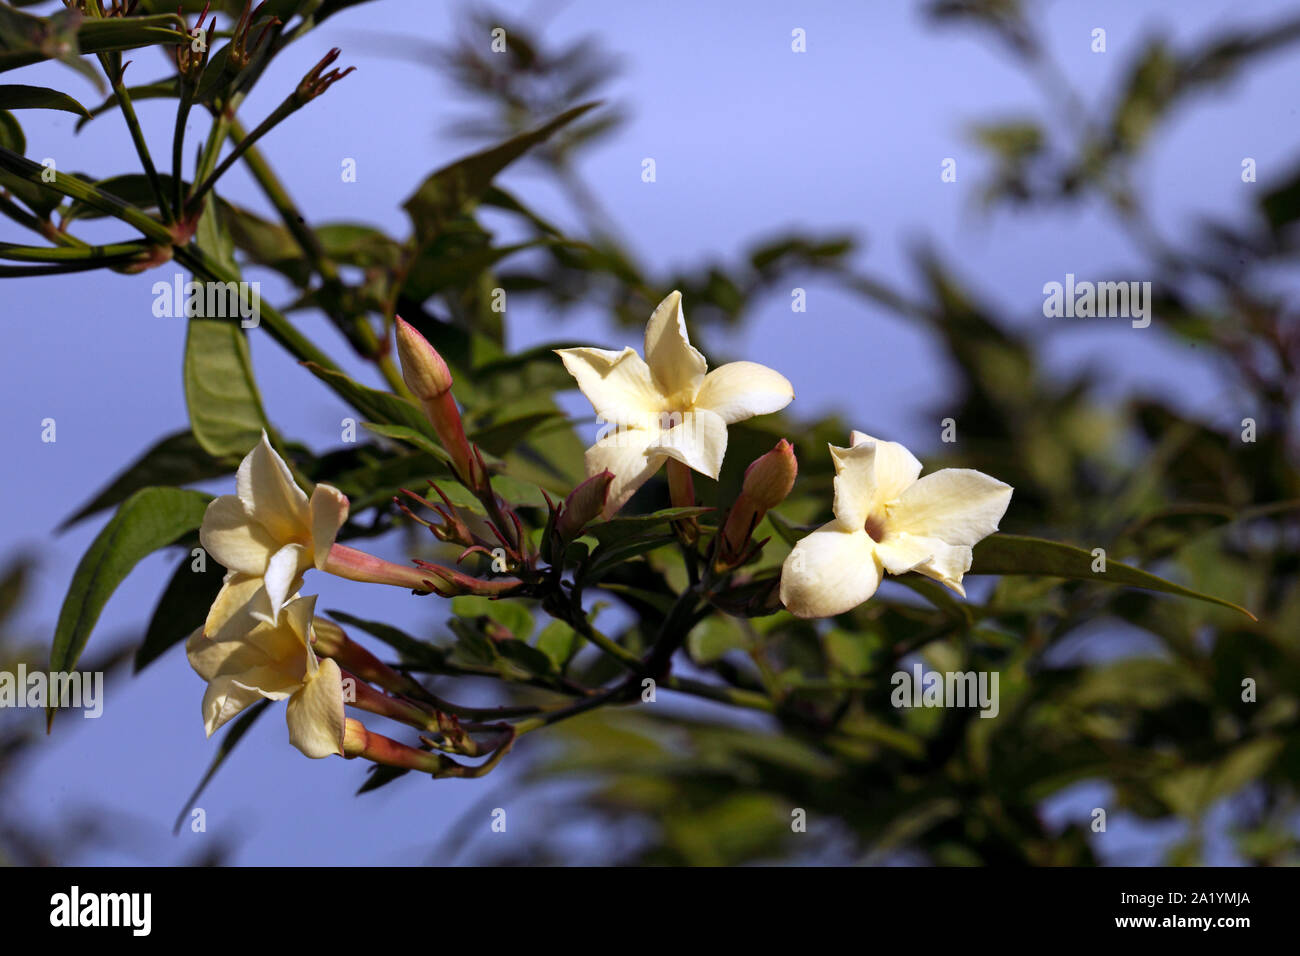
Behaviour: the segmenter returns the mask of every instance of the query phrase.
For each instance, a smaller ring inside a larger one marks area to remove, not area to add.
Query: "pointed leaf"
[[[245,334],[236,320],[190,318],[184,360],[184,378],[186,398],[193,435],[201,447],[216,458],[241,457],[257,443],[267,422],[255,381]]]
[[[211,497],[200,492],[171,488],[155,487],[141,490],[126,500],[96,538],[76,568],[60,612],[51,650],[50,665],[52,671],[70,671],[74,669],[102,609],[118,585],[141,559],[198,528]],[[52,721],[54,711],[50,709],[46,721]]]
[[[427,178],[404,205],[413,223],[417,237],[422,245],[440,232],[447,221],[459,215],[490,187],[495,176],[534,146],[543,142],[555,132],[593,108],[597,103],[588,103],[569,110],[537,129],[519,135],[488,149],[462,158],[436,171]]]
[[[1118,561],[1106,559],[1105,572],[1093,572],[1092,567],[1095,559],[1091,551],[1043,539],[999,533],[984,539],[974,549],[971,574],[1023,574],[1070,578],[1157,591],[1211,603],[1238,611],[1256,620],[1253,614],[1235,603],[1195,591]]]
[[[33,109],[50,109],[81,114],[88,119],[91,117],[90,111],[76,100],[66,94],[49,88],[21,85],[0,85],[0,110]]]

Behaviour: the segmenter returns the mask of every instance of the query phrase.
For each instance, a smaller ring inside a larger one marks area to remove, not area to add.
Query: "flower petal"
[[[614,475],[601,516],[607,519],[616,514],[637,489],[662,466],[665,456],[660,454],[648,455],[647,449],[652,440],[657,440],[660,432],[635,428],[626,428],[612,431],[587,450],[584,458],[586,471],[589,476],[608,470]]]
[[[831,522],[799,541],[783,564],[779,594],[787,609],[797,616],[806,618],[834,616],[852,609],[870,598],[878,587],[881,575],[881,565],[875,553],[875,543],[864,530],[849,532],[841,530],[835,522]]]
[[[890,534],[902,533],[935,538],[954,546],[972,547],[981,539],[995,532],[1009,504],[1013,490],[1010,486],[978,471],[967,469],[944,469],[925,476],[914,483],[888,511],[886,526]]]
[[[757,363],[743,361],[726,364],[708,372],[695,401],[696,407],[708,408],[718,413],[728,425],[756,416],[773,413],[785,407],[794,397],[793,386],[784,376],[772,369]]]
[[[965,593],[962,578],[970,569],[974,553],[970,547],[948,545],[935,539],[930,539],[936,542],[935,553],[930,559],[914,568],[914,570],[943,584],[964,597]]]
[[[308,499],[304,492],[297,486],[287,465],[274,450],[264,431],[261,439],[242,461],[237,472],[237,494],[244,501],[253,517],[265,527],[276,540],[282,543],[297,539],[304,540],[309,526]]]
[[[716,480],[723,462],[727,445],[727,426],[720,415],[707,409],[697,409],[684,414],[680,423],[659,433],[647,453],[651,455],[666,455],[711,478]]]
[[[213,500],[206,509],[200,530],[200,541],[204,549],[217,561],[229,570],[256,575],[264,573],[269,558],[280,545],[275,538],[254,518],[241,498],[234,495],[223,495]]]
[[[937,538],[912,535],[904,533],[888,535],[877,546],[876,551],[887,571],[892,574],[901,574],[913,571],[938,581],[964,597],[965,593],[962,578],[971,566],[973,554],[970,547],[951,545]]]
[[[190,634],[186,641],[186,655],[193,669],[206,681],[211,681],[218,673],[222,664],[232,651],[232,642],[217,642],[206,637],[201,626]]]
[[[334,543],[339,530],[346,521],[349,513],[350,502],[346,495],[331,485],[321,483],[316,485],[309,502],[311,520],[313,555],[314,566],[319,569],[323,568],[328,554]]]
[[[646,327],[644,353],[654,380],[662,393],[670,399],[669,404],[678,408],[687,407],[694,402],[704,380],[707,366],[704,356],[690,344],[681,303],[681,292],[673,291],[657,306]]]
[[[932,559],[939,550],[945,550],[948,546],[936,539],[902,533],[886,535],[884,539],[877,543],[876,552],[885,570],[894,575],[900,575],[916,569]]]
[[[262,695],[256,691],[240,685],[228,677],[219,677],[209,683],[202,702],[202,711],[206,733],[209,737],[225,723],[249,706],[261,699]]]
[[[341,673],[337,664],[331,659],[321,659],[319,669],[289,701],[286,714],[291,743],[308,757],[320,758],[332,755],[341,755],[345,718]]]
[[[283,614],[287,626],[298,639],[303,648],[311,648],[312,623],[314,618],[314,609],[318,596],[311,595],[306,597],[296,597],[288,601],[283,608]]]
[[[269,615],[271,610],[260,575],[246,575],[231,571],[225,577],[223,585],[210,609],[203,628],[204,635],[211,641],[226,641],[243,636],[256,625],[254,611]]]
[[[879,440],[858,431],[852,431],[850,444],[854,447],[867,443],[874,443],[876,449],[875,460],[876,506],[885,505],[901,496],[916,480],[923,466],[910,451],[900,443]]]
[[[287,544],[273,555],[267,567],[263,580],[270,606],[270,619],[273,623],[278,622],[280,611],[290,595],[300,587],[302,571],[311,566],[311,557],[306,548],[298,544]]]
[[[555,350],[600,418],[616,424],[642,426],[649,420],[656,419],[664,404],[663,397],[653,381],[647,363],[630,346],[621,352],[592,348],[576,348]]]
[[[836,522],[844,532],[863,531],[874,504],[876,488],[875,475],[875,445],[869,443],[850,448],[829,446],[836,474],[833,483],[834,492],[833,509]]]

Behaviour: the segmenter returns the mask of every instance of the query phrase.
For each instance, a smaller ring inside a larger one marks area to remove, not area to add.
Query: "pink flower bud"
[[[451,392],[453,378],[444,360],[427,340],[411,325],[398,317],[396,321],[396,337],[403,378],[408,387],[418,400],[449,456],[456,476],[466,487],[477,492],[486,489],[487,478],[466,437],[461,416]]]
[[[556,530],[562,540],[567,543],[577,537],[585,526],[600,515],[607,502],[610,486],[615,477],[607,468],[578,485],[565,500],[561,506],[555,525]]]
[[[756,459],[747,469],[743,480],[741,492],[731,509],[723,529],[718,556],[725,565],[741,559],[755,527],[761,522],[767,511],[781,503],[791,491],[797,474],[797,461],[790,443],[782,438],[773,450]]]
[[[402,370],[403,378],[411,392],[423,401],[437,398],[451,389],[453,378],[444,360],[428,341],[412,326],[398,316],[396,322],[396,339]]]
[[[743,480],[742,494],[747,495],[757,508],[765,512],[781,503],[789,494],[793,487],[797,474],[797,461],[791,444],[783,438],[773,450],[758,458],[747,469]]]

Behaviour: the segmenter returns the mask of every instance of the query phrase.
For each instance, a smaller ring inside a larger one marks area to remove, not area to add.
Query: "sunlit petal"
[[[863,531],[845,532],[833,521],[799,541],[783,564],[780,588],[780,599],[792,613],[801,617],[829,617],[848,611],[867,600],[876,592],[881,576],[881,565],[875,553],[875,542]]]
[[[696,407],[710,409],[719,414],[728,425],[755,416],[769,414],[786,407],[794,397],[793,386],[783,375],[761,364],[743,361],[730,363],[708,372],[695,401]]]

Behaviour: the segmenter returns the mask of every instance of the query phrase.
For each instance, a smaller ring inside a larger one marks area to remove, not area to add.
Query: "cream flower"
[[[674,291],[657,306],[646,327],[644,360],[630,346],[620,352],[590,347],[556,350],[601,420],[612,425],[585,455],[586,474],[591,477],[607,469],[615,475],[603,514],[606,518],[619,510],[632,494],[670,458],[716,480],[727,447],[727,425],[780,410],[794,398],[791,383],[774,370],[753,362],[729,363],[709,372],[704,356],[689,343],[679,292]]]
[[[341,754],[345,717],[341,671],[333,659],[318,659],[311,646],[315,597],[297,597],[285,604],[277,622],[259,613],[251,630],[230,640],[211,640],[199,629],[188,638],[186,652],[193,669],[209,683],[202,705],[206,733],[210,737],[218,728],[259,699],[280,700],[288,697],[287,716],[291,743],[309,757],[316,758]]]
[[[237,494],[218,497],[207,507],[200,531],[200,541],[206,551],[229,571],[205,622],[204,633],[218,641],[249,630],[254,612],[267,614],[276,622],[281,604],[300,587],[305,570],[322,567],[338,532],[348,515],[349,501],[337,488],[319,483],[309,498],[295,483],[287,465],[271,447],[264,431],[261,440],[241,462],[237,474]]]
[[[901,444],[877,440],[855,430],[850,448],[830,447],[835,467],[833,520],[798,542],[782,566],[780,598],[789,610],[800,617],[828,617],[848,611],[874,595],[884,571],[894,574],[916,571],[938,581],[964,596],[962,577],[970,569],[973,544],[996,531],[1014,490],[1008,485],[972,469],[943,469],[918,479],[922,464]]]

